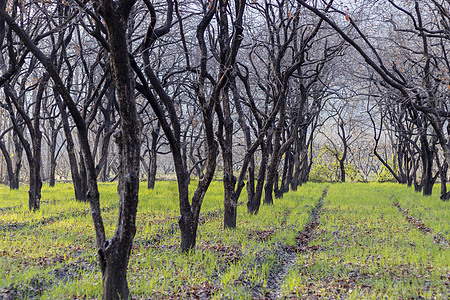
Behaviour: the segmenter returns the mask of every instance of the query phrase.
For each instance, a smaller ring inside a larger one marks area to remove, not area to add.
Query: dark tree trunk
[[[33,130],[30,129],[32,141],[32,159],[29,160],[30,174],[29,206],[29,210],[39,210],[40,206],[42,183],[41,174],[41,152],[42,134],[40,130],[40,117],[41,106],[43,95],[47,86],[50,76],[46,73],[43,77],[40,83],[37,94],[33,114]]]
[[[52,131],[51,137],[50,148],[50,155],[49,153],[50,159],[50,163],[49,161],[50,166],[49,175],[49,185],[50,187],[54,187],[56,180],[55,176],[57,163],[56,146],[59,129],[55,130],[54,128]]]
[[[407,156],[405,146],[403,143],[404,142],[400,142],[398,147],[397,154],[398,165],[399,175],[403,183],[407,183],[407,174],[405,171],[404,161],[406,156]]]
[[[20,180],[20,173],[22,165],[23,146],[20,142],[18,137],[16,133],[14,133],[13,136],[15,150],[13,160],[13,173],[11,174],[10,181],[10,188],[13,189],[17,189],[19,188]],[[23,127],[21,127],[21,129],[23,133]]]
[[[11,186],[11,179],[10,179],[13,175],[12,163],[9,152],[8,151],[5,144],[4,143],[0,137],[0,150],[1,150],[6,163],[7,172],[8,180],[10,185],[10,189],[14,189]]]
[[[128,53],[127,26],[129,14],[136,0],[125,0],[114,2],[106,0],[100,0],[102,15],[105,21],[108,33],[108,40],[110,47],[110,62],[114,77],[120,116],[120,131],[114,135],[118,145],[120,158],[119,177],[119,217],[114,236],[102,249],[104,259],[102,263],[103,278],[102,299],[106,300],[129,299],[129,291],[126,277],[131,248],[136,231],[136,218],[138,202],[139,182],[140,144],[140,136],[141,126],[137,113],[134,92],[134,81]]]
[[[282,198],[284,193],[285,193],[289,192],[289,188],[292,178],[293,158],[290,147],[289,147],[285,154],[284,162],[283,166],[283,170],[281,178],[281,187],[276,194],[276,198]]]
[[[96,167],[97,173],[99,176],[100,180],[104,182],[109,180],[109,153],[111,137],[115,127],[111,118],[112,118],[113,104],[116,101],[115,96],[115,89],[113,85],[109,85],[109,86],[106,90],[105,94],[108,101],[106,107],[107,108],[101,107],[102,113],[104,117],[103,127],[103,134],[101,152],[100,159]]]
[[[34,211],[39,210],[40,206],[41,193],[42,183],[40,171],[41,163],[40,159],[34,159],[30,164],[30,185],[28,195],[29,193],[29,209]],[[34,153],[40,155],[40,151],[34,151]]]
[[[127,270],[132,244],[136,231],[136,218],[138,201],[139,181],[140,146],[140,132],[142,124],[140,124],[137,113],[134,94],[134,84],[128,52],[127,31],[128,16],[136,0],[111,2],[106,0],[100,1],[102,15],[106,23],[108,34],[108,40],[110,47],[110,62],[114,77],[120,116],[120,131],[115,134],[115,138],[118,145],[120,161],[119,174],[119,217],[114,236],[100,251],[103,278],[102,299],[106,300],[129,299],[129,292],[127,280]]]
[[[78,171],[79,169],[80,183],[80,193],[83,195],[87,193],[88,187],[88,175],[86,167],[86,161],[84,151],[82,148],[79,153],[79,166]],[[95,174],[96,178],[97,176],[97,171]]]
[[[299,138],[296,139],[295,144],[293,158],[293,172],[292,179],[290,184],[291,188],[292,191],[296,191],[300,183],[301,169],[302,149],[302,135],[301,132]]]
[[[275,132],[275,144],[273,147],[274,149],[271,155],[271,159],[269,165],[267,169],[266,180],[264,187],[264,198],[263,203],[267,205],[272,205],[273,203],[273,192],[277,169],[278,167],[278,162],[279,144],[279,139],[277,139],[277,135]]]
[[[346,181],[345,163],[349,146],[348,145],[348,138],[345,131],[344,121],[339,117],[340,118],[340,122],[338,125],[338,134],[341,139],[343,147],[343,152],[341,157],[340,159],[338,153],[335,154],[339,164],[340,178],[341,183]]]
[[[156,156],[150,155],[150,163],[148,167],[147,186],[148,189],[154,189],[156,181],[156,175],[157,167]]]
[[[198,224],[198,218],[190,211],[181,214],[178,221],[181,233],[181,239],[180,248],[182,252],[188,252],[194,249],[196,244],[196,236]]]
[[[253,199],[255,195],[255,165],[254,156],[252,155],[250,159],[248,170],[247,187],[246,185],[247,195],[248,199]]]
[[[240,101],[241,101],[240,94],[236,82],[236,76],[239,76],[241,74],[237,74],[237,67],[235,71],[230,79],[231,83],[231,88],[233,92],[233,98],[235,106],[238,116],[238,121],[241,128],[244,134],[244,137],[246,149],[246,153],[244,157],[244,161],[239,176],[235,193],[235,203],[237,203],[241,193],[244,186],[245,174],[248,173],[246,186],[247,192],[247,199],[254,199],[255,185],[255,166],[254,153],[257,148],[256,143],[259,144],[260,142],[256,141],[254,147],[252,147],[251,135],[249,126],[246,122],[244,113]],[[242,77],[247,90],[248,86],[248,78]]]
[[[434,186],[434,181],[432,173],[433,163],[433,151],[430,147],[427,137],[422,133],[420,138],[421,146],[421,154],[422,164],[423,170],[421,183],[423,195],[428,196],[432,194],[433,184]]]
[[[53,59],[45,55],[35,44],[26,32],[20,26],[15,23],[13,18],[4,10],[0,8],[0,16],[7,22],[11,29],[15,32],[22,42],[25,47],[37,58],[49,74],[56,88],[61,95],[71,114],[74,120],[78,133],[80,147],[83,151],[85,162],[87,167],[88,183],[88,187],[87,198],[90,204],[91,210],[91,215],[93,220],[96,237],[96,244],[100,254],[105,244],[105,232],[101,214],[94,162],[90,150],[87,127],[85,121],[72,98],[70,92],[61,78],[53,62]],[[32,157],[32,151],[29,149],[24,149],[27,153],[27,157]],[[21,138],[22,144],[27,140]],[[27,126],[32,123],[27,121]],[[36,121],[37,117],[33,119]],[[126,55],[126,59],[129,57]]]
[[[223,183],[224,185],[224,228],[236,228],[237,206],[237,199],[235,194],[236,178],[233,172],[233,157],[232,152],[233,124],[230,107],[229,100],[228,88],[223,90],[222,98],[223,106],[223,113],[224,117],[223,121],[223,125],[225,133],[225,139],[219,137],[220,143],[222,150],[222,154],[224,169]]]
[[[128,248],[117,240],[110,240],[106,246],[107,252],[101,255],[103,265],[102,270],[103,278],[102,293],[102,299],[106,300],[113,299],[128,299],[130,294],[127,282],[127,269],[131,247],[131,243]]]
[[[180,173],[177,174],[180,202],[180,209],[181,215],[178,221],[181,233],[181,242],[180,247],[182,252],[188,252],[194,249],[196,242],[196,236],[200,213],[201,206],[205,195],[214,175],[218,153],[218,144],[214,139],[213,126],[212,128],[213,123],[211,122],[212,112],[204,114],[206,128],[208,143],[206,169],[203,179],[199,181],[197,188],[192,198],[192,205],[189,205],[189,194],[188,190],[189,182],[186,170],[182,170],[177,162],[181,162],[181,155],[179,154],[174,158],[175,162],[174,163],[179,172],[183,171],[184,176]]]
[[[419,183],[419,182],[417,178],[417,172],[414,172],[413,175],[413,183],[415,192],[422,192],[422,182]]]
[[[83,185],[81,176],[80,176],[78,164],[76,157],[75,147],[70,127],[65,105],[59,98],[57,89],[53,89],[57,98],[57,101],[60,113],[64,132],[66,140],[66,146],[69,162],[71,173],[72,180],[74,187],[75,200],[79,201],[83,201],[83,202],[87,200],[86,196],[86,192],[85,185]]]
[[[450,193],[447,192],[447,180],[448,164],[445,160],[445,157],[441,166],[440,160],[438,156],[436,156],[437,163],[438,165],[439,173],[441,184],[441,194],[440,199],[446,201],[450,199]]]
[[[236,72],[230,72],[228,75],[228,80],[221,90],[222,110],[220,108],[220,102],[217,106],[217,113],[219,121],[218,137],[221,148],[224,168],[223,185],[224,183],[224,228],[236,228],[237,208],[238,196],[235,191],[237,178],[234,176],[233,167],[233,124],[229,92],[231,87],[233,91],[234,99],[235,104],[239,100],[237,90],[235,83]],[[231,43],[232,39],[229,30],[229,23],[228,8],[229,4],[227,0],[219,0],[219,12],[218,16],[219,30],[220,62],[220,74],[224,74],[226,71],[228,60],[231,54]],[[240,27],[238,30],[241,31]]]
[[[262,151],[261,156],[261,160],[259,168],[259,172],[258,174],[256,187],[252,198],[248,197],[247,208],[249,214],[257,214],[259,210],[261,202],[263,188],[264,186],[264,181],[266,173],[268,158],[271,140],[271,134],[269,134],[266,139],[266,142],[261,144]]]
[[[306,182],[307,182],[309,174],[309,170],[308,165],[309,167],[308,144],[306,143],[307,137],[306,139],[307,129],[303,127],[300,132],[300,135],[298,143],[298,153],[296,158],[295,167],[295,173],[294,177],[296,181],[296,188]]]
[[[7,170],[10,189],[18,189],[20,184],[20,173],[22,165],[22,158],[24,147],[22,144],[20,136],[23,136],[24,126],[18,123],[23,122],[23,119],[19,113],[15,114],[16,122],[16,126],[13,126],[14,130],[13,132],[14,154],[13,158],[11,158],[5,144],[2,141],[0,147],[6,162],[7,166]],[[7,94],[8,92],[6,89],[5,91]]]
[[[155,184],[156,180],[157,166],[157,145],[160,131],[160,127],[159,122],[157,126],[151,133],[152,136],[152,140],[150,152],[150,160],[149,165],[148,180],[147,185],[148,189],[154,189]]]
[[[278,170],[275,175],[274,186],[274,195],[276,199],[281,199],[283,197],[283,193],[280,186],[280,176]]]
[[[312,156],[310,161],[308,151],[309,150],[305,150],[304,152],[304,156],[302,157],[301,164],[300,175],[299,184],[300,186],[308,181],[311,168],[312,164]]]
[[[287,168],[286,177],[282,186],[282,190],[284,194],[285,193],[289,192],[289,188],[291,185],[293,180],[294,168],[295,161],[294,156],[295,154],[289,150],[288,149],[289,156],[289,160]]]
[[[18,189],[19,187],[19,177],[17,172],[14,172],[13,166],[15,165],[17,168],[17,165],[13,164],[13,160],[12,160],[4,142],[0,139],[0,149],[2,153],[6,163],[6,168],[8,179],[10,189]],[[21,163],[18,164],[19,169],[18,170],[20,173],[20,169]],[[19,163],[20,161],[22,160],[18,159]]]
[[[280,109],[280,116],[278,122],[277,127],[275,131],[273,142],[273,148],[269,165],[267,171],[266,180],[264,188],[264,198],[263,203],[267,205],[273,205],[273,191],[276,178],[279,160],[280,148],[281,137],[282,127],[284,123],[285,115],[285,106],[283,103]]]
[[[406,153],[405,156],[404,161],[405,159],[405,165],[406,179],[407,187],[411,187],[412,186],[412,182],[411,169],[412,164],[411,162],[412,158],[409,157],[409,153]]]
[[[345,164],[343,159],[339,159],[338,162],[339,160],[340,176],[340,181],[342,182],[346,182],[346,175],[345,168]]]
[[[418,159],[415,158],[413,154],[411,157],[412,169],[412,173],[410,177],[411,177],[412,185],[413,185],[416,192],[421,192],[422,190],[421,184],[419,183],[418,182],[417,175],[419,171],[419,164]]]
[[[235,194],[236,178],[233,174],[232,163],[230,165],[230,158],[224,158],[224,168],[226,168],[226,171],[224,171],[223,183],[224,185],[224,228],[236,228],[237,206],[237,199]],[[225,165],[225,160],[227,162]]]
[[[14,128],[26,153],[27,158],[30,170],[29,181],[29,210],[34,211],[39,210],[40,204],[42,183],[41,176],[41,148],[42,134],[40,130],[40,115],[42,99],[48,82],[50,78],[46,72],[41,79],[35,98],[32,119],[27,115],[15,94],[15,92],[9,84],[5,85],[5,98],[8,104],[9,111]],[[31,140],[31,144],[27,141],[14,116],[13,109],[13,105],[21,116],[28,129]]]

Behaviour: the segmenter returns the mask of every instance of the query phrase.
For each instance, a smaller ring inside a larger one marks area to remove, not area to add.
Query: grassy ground
[[[320,222],[311,245],[311,250],[299,256],[296,267],[291,270],[284,286],[287,295],[303,298],[322,297],[326,299],[338,298],[357,299],[448,299],[450,290],[450,251],[448,241],[436,243],[433,234],[424,231],[410,222],[394,203],[399,201],[404,204],[416,208],[410,212],[439,226],[442,234],[448,236],[450,225],[448,215],[449,203],[443,203],[436,197],[421,198],[409,189],[398,185],[384,184],[331,184],[320,218]],[[437,218],[436,211],[442,209],[441,218]]]
[[[424,198],[406,187],[394,184],[308,184],[276,201],[274,206],[263,206],[257,216],[247,216],[244,196],[238,210],[238,228],[234,230],[222,230],[222,186],[220,182],[214,182],[205,198],[195,253],[188,255],[178,253],[179,242],[177,188],[175,182],[158,182],[155,190],[149,191],[142,184],[137,224],[138,230],[133,247],[128,279],[132,295],[136,299],[176,299],[180,298],[221,299],[340,299],[422,299],[448,299],[450,292],[450,226],[449,203],[440,202],[438,195]],[[61,184],[54,188],[44,187],[41,209],[38,213],[28,213],[26,186],[17,191],[11,191],[6,187],[0,187],[0,299],[86,299],[97,298],[101,291],[101,278],[96,262],[93,229],[88,205],[74,201],[71,184]],[[100,188],[103,214],[108,236],[112,235],[116,221],[118,198],[115,184],[101,184]]]

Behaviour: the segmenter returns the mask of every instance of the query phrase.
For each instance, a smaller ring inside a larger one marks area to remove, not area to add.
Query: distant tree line
[[[15,1],[0,0],[0,115],[1,177],[4,173],[10,187],[17,190],[25,166],[29,185],[29,210],[39,210],[43,180],[54,186],[57,178],[71,178],[76,199],[90,204],[95,229],[99,262],[103,277],[103,299],[129,299],[126,273],[136,227],[139,181],[144,173],[150,189],[155,186],[159,157],[170,155],[178,185],[180,212],[181,250],[187,252],[195,248],[197,228],[203,199],[213,178],[220,176],[224,186],[224,228],[236,228],[238,199],[246,187],[248,213],[257,214],[261,204],[272,204],[290,190],[295,190],[310,179],[311,171],[320,159],[335,162],[332,179],[344,182],[349,179],[367,181],[384,170],[397,182],[412,186],[430,196],[435,181],[441,181],[441,198],[446,201],[450,196],[446,188],[448,166],[450,162],[450,125],[449,121],[450,65],[447,51],[450,44],[450,2],[446,0],[414,1],[386,1],[364,0],[338,5],[331,1],[277,0],[252,1],[238,0],[175,0],[155,1],[117,0]],[[111,239],[106,236],[100,209],[98,181],[118,180],[120,200],[117,228]],[[192,194],[188,188],[194,175],[199,179]]]

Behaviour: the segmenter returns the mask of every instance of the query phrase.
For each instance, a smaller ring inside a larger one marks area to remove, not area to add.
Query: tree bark
[[[448,192],[447,191],[447,179],[448,165],[444,157],[444,160],[441,165],[441,163],[439,158],[437,154],[436,158],[439,172],[439,173],[441,184],[441,194],[440,199],[444,201],[446,201],[450,199],[450,196]]]
[[[280,100],[281,104],[278,123],[275,132],[273,142],[273,148],[269,165],[267,172],[265,185],[264,190],[264,199],[263,203],[267,205],[273,205],[273,190],[277,171],[279,163],[280,156],[280,152],[281,144],[280,146],[281,139],[282,129],[284,125],[285,115],[285,99],[284,95],[285,90],[284,89],[279,97],[284,97]]]
[[[19,187],[19,176],[21,165],[21,159],[16,157],[12,158],[11,160],[10,154],[4,142],[3,142],[0,137],[0,149],[2,153],[6,163],[6,170],[10,189],[18,189]],[[15,156],[18,155],[18,152],[22,155],[23,148],[21,144],[20,146],[22,150],[18,151],[16,147],[14,154]]]
[[[15,147],[14,156],[12,160],[13,162],[13,171],[12,175],[10,179],[10,188],[13,189],[17,189],[19,188],[20,180],[20,173],[22,166],[23,145],[20,142],[18,137],[16,133],[15,132],[13,133],[14,147]],[[21,132],[23,132],[23,128],[21,125]]]
[[[254,197],[248,199],[247,205],[248,213],[256,215],[259,211],[262,195],[264,185],[264,181],[266,173],[268,159],[272,134],[273,133],[269,133],[266,139],[265,143],[261,143],[261,158],[255,191],[252,193]]]
[[[158,121],[157,127],[151,132],[152,140],[150,152],[149,172],[148,173],[148,183],[147,185],[148,189],[154,189],[155,184],[156,180],[157,166],[157,145],[160,132],[160,125]]]
[[[102,299],[108,300],[123,299],[129,299],[129,291],[126,275],[132,244],[136,231],[136,218],[138,202],[139,182],[140,146],[140,134],[142,125],[138,119],[134,93],[134,80],[128,53],[127,26],[129,14],[136,0],[124,0],[113,2],[106,0],[100,0],[101,13],[106,24],[110,49],[110,62],[114,77],[120,118],[120,131],[114,135],[118,145],[120,157],[119,178],[119,217],[114,236],[99,252],[102,259],[102,272],[103,276]]]
[[[83,202],[87,200],[86,195],[86,186],[83,182],[81,177],[79,171],[78,163],[76,157],[75,146],[69,123],[68,118],[66,111],[66,107],[63,102],[59,98],[57,90],[54,90],[62,120],[63,128],[66,140],[66,146],[69,162],[71,172],[72,182],[74,186],[74,192],[76,201],[83,201]]]
[[[52,129],[50,145],[49,162],[50,166],[49,171],[49,185],[50,187],[54,187],[56,180],[55,176],[57,163],[56,147],[58,132],[59,132],[59,128],[57,129]]]

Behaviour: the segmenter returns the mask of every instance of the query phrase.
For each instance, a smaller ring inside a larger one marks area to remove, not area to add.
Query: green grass
[[[445,299],[449,296],[450,258],[449,246],[435,243],[435,234],[442,234],[448,238],[449,226],[449,203],[440,202],[438,195],[424,198],[403,186],[391,184],[327,184],[309,183],[275,201],[274,206],[262,206],[257,217],[246,214],[246,195],[242,195],[238,209],[238,229],[223,230],[223,187],[221,182],[213,182],[204,200],[198,233],[196,251],[187,256],[179,252],[180,235],[177,220],[179,213],[177,182],[158,182],[154,190],[147,190],[144,183],[140,189],[140,200],[137,219],[137,228],[128,275],[129,287],[134,298],[154,299],[177,298],[185,296],[219,299],[243,299],[262,298],[278,289],[277,295],[289,298],[384,298],[402,298],[419,297]],[[0,295],[8,295],[15,299],[38,299],[98,298],[101,292],[101,276],[97,265],[94,232],[88,204],[74,201],[72,185],[60,184],[53,188],[44,186],[40,212],[28,213],[27,187],[23,186],[17,191],[11,191],[5,186],[0,187]],[[103,217],[108,236],[112,235],[116,224],[118,200],[116,184],[99,184]],[[325,188],[328,188],[317,227],[306,251],[298,251],[298,232],[304,229]],[[431,233],[420,232],[394,205],[396,201],[414,217],[421,219],[428,226],[434,228]],[[286,249],[297,249],[297,253]]]
[[[434,201],[433,197],[419,198],[409,189],[403,186],[388,184],[335,184],[330,187],[321,216],[316,238],[312,244],[321,247],[316,251],[311,251],[299,256],[297,267],[292,269],[284,285],[284,294],[301,298],[312,297],[358,299],[417,299],[421,297],[428,299],[447,299],[449,295],[450,255],[449,247],[435,243],[432,235],[422,233],[409,223],[401,212],[393,204],[394,200],[411,205],[415,199],[424,203],[426,199],[428,207],[442,207],[440,202]],[[417,204],[415,213],[420,213],[427,220],[435,219],[434,209],[422,210]],[[448,220],[436,219],[437,223],[442,224],[441,230],[448,230]],[[449,210],[447,205],[442,213],[443,218]]]
[[[413,188],[408,189],[396,184],[386,184],[389,188],[389,192],[385,192],[384,196],[392,199],[392,201],[398,201],[402,207],[408,209],[410,215],[416,218],[422,219],[426,225],[432,229],[434,235],[441,235],[445,236],[447,240],[450,240],[450,202],[440,200],[440,185],[436,185],[433,190],[433,195],[428,197],[424,197],[419,193],[414,192]]]

